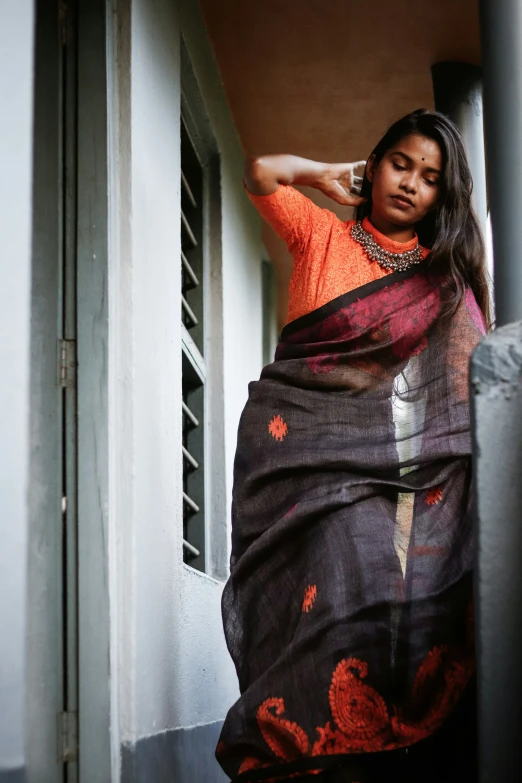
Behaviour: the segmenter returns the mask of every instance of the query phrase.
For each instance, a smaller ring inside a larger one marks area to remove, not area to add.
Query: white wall
[[[245,193],[242,185],[244,156],[229,110],[219,73],[196,0],[178,0],[182,32],[221,154],[223,216],[222,239],[224,313],[225,413],[226,430],[225,434],[227,495],[230,505],[233,466],[239,417],[247,398],[247,386],[250,381],[258,378],[262,364],[262,296],[261,259],[268,256],[261,242],[261,222]]]
[[[2,371],[0,390],[0,495],[2,502],[0,527],[0,772],[24,765],[24,671],[27,509],[30,292],[32,173],[33,58],[34,14],[31,0],[20,0],[15,4],[3,3],[0,9],[0,100],[3,120],[2,127],[0,194],[0,212],[2,227],[0,306],[0,364]]]
[[[113,440],[111,447],[111,557],[117,577],[112,580],[113,644],[118,651],[113,692],[121,741],[130,741],[171,728],[192,726],[221,720],[238,695],[236,677],[223,637],[220,607],[222,583],[182,565],[182,526],[180,273],[179,191],[180,31],[185,41],[221,156],[222,184],[222,242],[224,305],[224,354],[226,491],[230,499],[233,459],[239,415],[246,399],[248,382],[259,375],[262,362],[261,244],[259,222],[243,192],[241,180],[243,158],[196,1],[192,0],[132,0],[120,0],[118,8],[113,175],[118,186],[112,190],[111,333],[111,409]]]

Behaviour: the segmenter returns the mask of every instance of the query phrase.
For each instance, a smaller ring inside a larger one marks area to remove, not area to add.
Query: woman
[[[472,584],[473,545],[470,506],[470,446],[467,367],[471,352],[489,326],[488,293],[482,239],[471,205],[472,182],[459,132],[442,114],[419,110],[394,123],[369,157],[359,196],[353,195],[354,165],[317,163],[285,154],[249,160],[244,180],[252,202],[287,244],[294,258],[288,318],[274,361],[251,386],[239,429],[235,471],[231,575],[223,596],[224,633],[239,676],[241,696],[227,716],[216,756],[233,781],[305,780],[363,783],[399,779],[407,781],[474,780]],[[343,205],[357,207],[356,221],[341,222],[332,212],[318,208],[291,185],[314,186]]]

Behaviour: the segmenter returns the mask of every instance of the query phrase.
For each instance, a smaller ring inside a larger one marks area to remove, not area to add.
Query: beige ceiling
[[[388,125],[395,119],[416,108],[433,106],[430,66],[445,59],[480,63],[478,0],[263,0],[199,0],[220,70],[230,108],[246,154],[286,152],[326,161],[350,161],[365,159]],[[277,239],[265,230],[265,243],[276,266],[280,288],[280,321],[284,318],[286,304],[285,291],[290,269],[289,258]],[[327,205],[322,198],[309,193],[320,204]],[[345,220],[349,213],[339,212]]]

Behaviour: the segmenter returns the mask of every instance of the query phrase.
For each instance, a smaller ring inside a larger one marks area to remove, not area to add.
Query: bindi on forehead
[[[425,169],[440,174],[442,169],[442,163],[440,146],[435,140],[416,134],[412,134],[400,141],[395,147],[390,150],[388,154],[392,156],[396,155],[399,156],[410,165],[421,165]]]

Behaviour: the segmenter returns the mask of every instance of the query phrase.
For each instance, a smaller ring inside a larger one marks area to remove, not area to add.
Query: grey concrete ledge
[[[226,783],[230,780],[222,771],[215,758],[215,750],[222,727],[222,721],[192,727],[175,729],[139,739],[136,743],[126,743],[122,745],[121,754],[122,764],[121,783],[187,783]]]
[[[0,783],[26,783],[25,768],[19,768],[7,770],[0,768]]]

